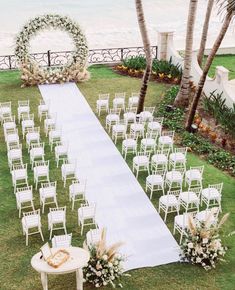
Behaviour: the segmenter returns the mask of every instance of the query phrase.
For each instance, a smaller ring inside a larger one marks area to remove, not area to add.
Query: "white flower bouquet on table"
[[[185,238],[181,246],[182,253],[181,254],[182,260],[193,264],[197,264],[201,266],[206,270],[211,270],[209,269],[215,268],[217,261],[222,260],[226,252],[227,248],[223,246],[219,235],[219,231],[221,227],[227,219],[229,214],[226,214],[221,220],[219,224],[211,223],[211,216],[209,215],[207,219],[204,223],[196,223],[191,215],[189,218],[189,229]]]
[[[122,284],[120,282],[120,278],[125,275],[128,276],[124,272],[123,265],[122,265],[125,258],[117,252],[118,248],[123,244],[121,243],[116,243],[110,246],[106,246],[106,231],[107,230],[103,229],[100,240],[98,243],[88,246],[85,243],[84,246],[90,253],[90,259],[87,266],[83,269],[84,273],[84,277],[85,281],[91,283],[97,288],[111,284],[115,289],[116,285],[122,288]],[[116,280],[119,280],[117,284]]]

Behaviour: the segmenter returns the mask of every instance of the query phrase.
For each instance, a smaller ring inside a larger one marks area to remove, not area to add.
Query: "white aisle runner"
[[[88,182],[87,189],[87,196],[89,201],[93,201],[97,203],[97,222],[100,228],[107,227],[107,233],[108,241],[122,241],[125,243],[122,247],[122,253],[128,255],[128,259],[124,266],[126,270],[143,267],[159,265],[179,261],[178,245],[172,235],[141,187],[109,136],[105,131],[84,97],[74,83],[59,85],[43,85],[39,86],[40,91],[44,100],[50,104],[50,110],[57,113],[57,123],[62,126],[62,132],[64,139],[69,142],[69,157],[77,159],[78,169],[78,176],[87,177]],[[73,214],[77,214],[75,210]]]

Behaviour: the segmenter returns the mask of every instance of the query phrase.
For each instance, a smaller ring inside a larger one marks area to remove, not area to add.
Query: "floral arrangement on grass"
[[[87,266],[83,269],[84,273],[84,277],[85,281],[91,283],[97,288],[110,284],[114,289],[118,285],[119,287],[123,287],[119,280],[123,276],[129,276],[125,273],[124,275],[123,262],[126,259],[121,255],[117,251],[122,244],[121,242],[113,244],[114,245],[108,246],[106,244],[106,230],[103,228],[100,241],[96,244],[88,245],[84,244],[84,248],[90,252],[90,259]],[[118,283],[114,282],[118,279]]]
[[[40,84],[57,83],[61,83],[69,81],[84,81],[89,79],[89,74],[86,69],[88,53],[88,47],[85,35],[83,33],[79,25],[68,17],[55,14],[48,14],[36,17],[25,24],[23,28],[17,36],[16,41],[15,54],[22,73],[21,78],[23,82],[23,86],[30,86]],[[29,52],[30,44],[30,40],[38,34],[41,30],[50,29],[59,29],[67,32],[73,41],[75,49],[67,65],[51,68],[41,67],[31,56]]]
[[[220,260],[222,260],[226,252],[227,248],[223,245],[219,235],[219,231],[221,227],[227,219],[229,214],[225,214],[218,225],[212,222],[212,218],[213,212],[206,218],[208,219],[203,223],[195,223],[192,216],[189,216],[189,229],[186,237],[181,246],[182,251],[181,256],[183,261],[188,261],[189,263],[196,264],[202,266],[205,270],[209,270],[216,267],[216,263]]]

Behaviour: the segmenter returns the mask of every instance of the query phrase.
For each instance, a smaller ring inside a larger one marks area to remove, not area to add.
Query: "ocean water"
[[[88,42],[90,48],[99,48],[131,46],[137,46],[142,44],[137,21],[134,0],[22,0],[0,0],[0,55],[13,53],[15,37],[22,27],[30,18],[47,13],[58,13],[62,15],[67,15],[79,23],[86,35]],[[153,45],[157,45],[157,31],[166,29],[175,31],[175,44],[177,48],[183,49],[186,30],[187,15],[189,0],[142,0],[151,43]],[[41,31],[35,38],[31,40],[31,52],[41,52],[49,49],[54,50],[70,50],[73,46],[72,42],[65,32],[55,31]],[[205,0],[199,0],[196,25],[194,46],[197,47],[200,37],[207,1]],[[212,44],[220,28],[222,19],[217,15],[216,8],[212,16],[209,36],[208,41],[208,48]],[[230,28],[224,41],[222,46],[235,46],[235,40],[234,23]]]

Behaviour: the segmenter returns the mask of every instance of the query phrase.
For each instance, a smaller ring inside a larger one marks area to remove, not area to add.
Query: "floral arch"
[[[23,86],[28,86],[49,83],[61,83],[71,81],[84,81],[89,78],[89,74],[86,69],[88,53],[88,47],[85,35],[83,34],[79,25],[67,17],[54,14],[46,14],[30,20],[23,28],[18,35],[16,41],[15,54],[22,73],[21,78],[23,82]],[[75,49],[69,61],[65,66],[50,68],[41,67],[31,58],[29,53],[30,41],[39,31],[43,30],[50,28],[59,29],[68,33],[71,37],[75,46]]]

